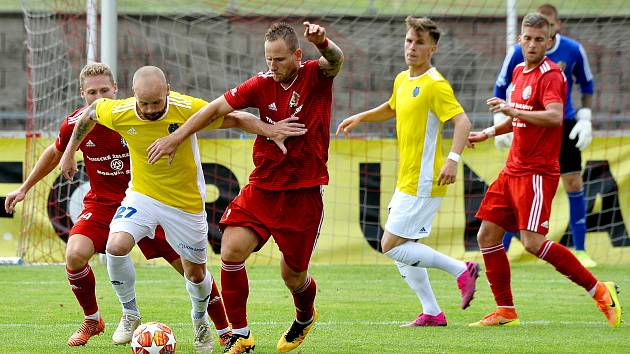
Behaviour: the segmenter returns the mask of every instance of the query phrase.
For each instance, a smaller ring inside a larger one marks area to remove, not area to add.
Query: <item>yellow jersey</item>
[[[96,104],[96,118],[99,123],[117,132],[124,138],[128,145],[131,164],[131,180],[128,187],[132,190],[141,193],[167,205],[191,213],[199,213],[205,209],[205,184],[196,135],[192,135],[179,146],[171,165],[168,165],[168,156],[163,156],[153,164],[149,164],[147,148],[157,139],[168,135],[174,131],[195,113],[208,103],[204,100],[171,91],[167,99],[167,108],[162,117],[155,121],[141,119],[136,110],[136,101],[135,97],[119,100],[99,99]],[[206,129],[216,129],[222,125],[223,117],[212,122]]]
[[[396,127],[400,160],[397,183],[397,189],[409,195],[423,197],[435,197],[444,196],[447,190],[445,185],[437,186],[437,180],[444,161],[442,150],[442,131],[443,123],[464,111],[457,100],[449,83],[433,66],[423,74],[416,77],[409,77],[409,70],[399,73],[395,79],[392,94],[389,101],[390,108],[396,112]]]

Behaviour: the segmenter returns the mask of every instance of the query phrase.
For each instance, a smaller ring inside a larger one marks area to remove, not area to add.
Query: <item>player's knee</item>
[[[541,244],[540,240],[537,240],[531,237],[523,237],[523,235],[521,235],[521,241],[526,251],[532,254],[536,255],[541,245]]]
[[[116,256],[122,256],[126,255],[130,252],[133,247],[134,243],[133,238],[129,235],[125,233],[115,233],[110,235],[106,247],[107,253]]]
[[[187,279],[191,282],[196,284],[200,283],[205,279],[206,275],[205,267],[204,266],[200,266],[198,267],[194,267],[188,270],[185,275]]]
[[[579,191],[583,188],[583,184],[580,173],[574,173],[572,174],[564,175],[562,179],[563,179],[563,184],[566,191],[570,193]]]
[[[82,254],[75,249],[68,248],[66,251],[66,266],[69,270],[74,271],[81,270],[86,266],[88,262],[90,257],[86,257],[86,255]]]

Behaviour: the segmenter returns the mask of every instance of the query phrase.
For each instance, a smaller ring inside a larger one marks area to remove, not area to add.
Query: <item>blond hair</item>
[[[80,73],[80,83],[82,90],[84,87],[84,81],[86,77],[92,77],[99,76],[103,75],[108,76],[112,84],[115,85],[115,80],[112,72],[109,66],[103,63],[91,63],[84,66]]]

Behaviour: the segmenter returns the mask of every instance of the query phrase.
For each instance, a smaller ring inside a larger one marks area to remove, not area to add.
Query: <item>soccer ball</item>
[[[148,322],[150,323],[141,324],[134,332],[131,344],[131,350],[133,354],[174,354],[176,351],[176,340],[173,331],[167,326],[158,322]]]

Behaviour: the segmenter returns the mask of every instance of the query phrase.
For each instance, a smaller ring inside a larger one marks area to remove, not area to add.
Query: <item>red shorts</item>
[[[228,226],[248,227],[258,234],[262,240],[259,245],[260,249],[272,235],[283,255],[284,260],[291,269],[296,272],[307,271],[311,256],[315,247],[323,218],[323,209],[322,188],[319,186],[286,191],[274,191],[264,190],[248,184],[241,191],[228,207],[222,217],[220,223],[222,229]]]
[[[106,245],[108,239],[110,223],[118,207],[105,206],[87,205],[81,213],[76,222],[70,231],[70,237],[75,234],[81,234],[91,239],[94,245],[95,251],[99,253],[105,253]],[[138,245],[146,259],[163,258],[170,264],[179,257],[166,240],[162,227],[157,227],[154,240],[146,237],[141,240]]]
[[[492,222],[511,232],[526,230],[544,235],[548,233],[552,201],[558,185],[559,177],[544,176],[540,175],[514,176],[507,175],[502,171],[487,191],[475,217]]]

